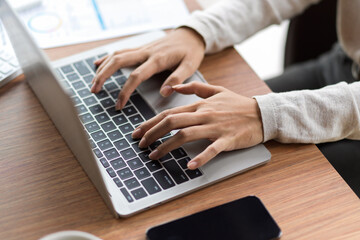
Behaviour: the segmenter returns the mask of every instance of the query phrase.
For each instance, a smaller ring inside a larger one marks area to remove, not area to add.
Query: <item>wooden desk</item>
[[[255,195],[261,198],[283,231],[283,239],[360,239],[360,201],[314,145],[285,145],[270,141],[266,145],[272,153],[272,159],[268,164],[129,218],[117,220],[113,218],[102,199],[68,148],[27,84],[20,78],[0,89],[0,232],[0,239],[36,239],[50,233],[63,230],[80,230],[92,233],[104,239],[145,239],[145,232],[149,227],[249,195]],[[236,92],[249,96],[270,92],[266,85],[262,82],[233,48],[205,58],[200,70],[210,83],[225,86]],[[48,55],[54,60],[113,40],[99,42],[48,50]],[[191,1],[191,9],[198,7]]]

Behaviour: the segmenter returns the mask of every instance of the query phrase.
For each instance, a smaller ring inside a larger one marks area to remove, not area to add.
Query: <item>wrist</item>
[[[175,29],[175,33],[176,32],[182,33],[181,34],[186,36],[191,39],[192,43],[193,42],[200,47],[205,51],[206,46],[204,38],[195,30],[189,27],[185,26],[178,27],[180,28]]]

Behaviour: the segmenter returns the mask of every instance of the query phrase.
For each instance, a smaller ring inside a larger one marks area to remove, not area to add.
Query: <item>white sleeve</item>
[[[280,93],[272,93],[265,95],[253,97],[257,100],[261,112],[264,134],[264,142],[273,139],[285,143],[316,143],[336,141],[344,138],[360,140],[360,82],[348,84],[344,82],[339,83],[339,84],[328,86],[318,90],[305,90]]]
[[[258,31],[272,24],[279,24],[282,20],[290,18],[303,11],[308,5],[321,1],[319,0],[222,0],[218,3],[204,11],[195,11],[183,26],[186,26],[191,28],[198,32],[204,39],[206,46],[206,53],[211,53],[219,51],[229,46],[231,46],[244,40]]]

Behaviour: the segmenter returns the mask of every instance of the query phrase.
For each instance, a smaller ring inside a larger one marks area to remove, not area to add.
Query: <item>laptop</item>
[[[94,74],[93,61],[116,50],[136,47],[163,37],[165,33],[160,31],[143,34],[50,63],[45,55],[38,47],[5,0],[0,0],[0,16],[8,33],[28,83],[55,125],[115,217],[126,217],[202,188],[263,164],[270,160],[272,154],[261,144],[247,149],[221,153],[204,166],[196,170],[187,170],[186,163],[204,149],[210,143],[206,140],[185,144],[180,148],[174,150],[158,161],[153,161],[148,158],[148,153],[163,141],[172,136],[174,132],[166,135],[151,145],[149,149],[139,149],[136,141],[131,138],[131,131],[142,122],[149,119],[165,109],[198,101],[199,97],[174,94],[168,98],[164,98],[159,95],[159,88],[164,77],[160,74],[142,83],[132,95],[129,102],[121,112],[114,109],[117,95],[127,77],[131,73],[131,69],[120,69],[106,82],[102,91],[97,94],[90,93],[90,83]],[[197,71],[187,82],[192,81],[206,82]]]
[[[7,33],[0,20],[0,87],[4,85],[21,74],[21,70],[19,64],[17,60],[11,44],[8,38]]]

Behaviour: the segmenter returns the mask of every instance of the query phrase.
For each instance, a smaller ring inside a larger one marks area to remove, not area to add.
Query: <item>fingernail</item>
[[[135,130],[132,134],[132,138],[136,139],[140,138],[141,134],[141,129],[139,128]]]
[[[117,110],[121,110],[121,100],[118,99],[116,103],[115,109]]]
[[[146,139],[143,137],[139,143],[139,146],[140,148],[144,148],[146,144]]]
[[[187,166],[188,166],[189,169],[196,169],[198,165],[197,162],[192,161],[190,162],[189,162]]]
[[[172,89],[175,89],[180,88],[184,86],[184,84],[180,84],[172,86]]]
[[[169,96],[172,92],[172,87],[168,85],[164,86],[162,89],[161,87],[160,94],[164,97],[165,97]]]
[[[150,159],[154,160],[158,159],[158,150],[156,149],[150,153],[149,156]]]

